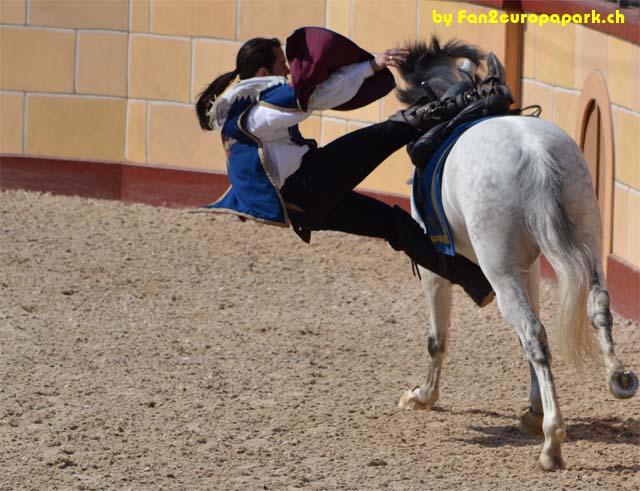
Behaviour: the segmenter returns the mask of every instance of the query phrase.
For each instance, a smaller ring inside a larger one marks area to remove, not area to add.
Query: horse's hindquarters
[[[508,255],[511,261],[515,261],[514,254],[519,256],[516,262],[532,264],[539,251],[529,238],[521,218],[526,211],[522,202],[523,188],[518,176],[523,164],[523,148],[525,140],[518,117],[501,117],[482,122],[465,132],[455,145],[446,161],[443,176],[442,193],[443,205],[455,244],[456,251],[479,263],[484,259],[485,264],[495,256],[499,258]]]

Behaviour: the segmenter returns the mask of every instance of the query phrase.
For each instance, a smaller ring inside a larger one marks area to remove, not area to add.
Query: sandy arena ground
[[[285,489],[394,490],[547,490],[638,489],[640,485],[640,398],[618,402],[608,392],[600,369],[577,375],[556,356],[553,370],[568,430],[564,452],[568,470],[547,474],[535,467],[542,442],[517,432],[517,419],[528,400],[528,370],[515,335],[498,314],[495,304],[480,311],[456,288],[451,341],[437,411],[413,412],[396,408],[402,392],[422,380],[426,347],[426,317],[424,301],[407,259],[382,242],[331,233],[316,233],[310,246],[302,243],[291,231],[240,221],[233,217],[21,192],[0,192],[0,490],[113,489],[152,490],[281,490]],[[640,326],[616,317],[614,331],[618,352],[628,365],[640,373]],[[542,294],[543,320],[552,332],[553,287],[545,283]]]

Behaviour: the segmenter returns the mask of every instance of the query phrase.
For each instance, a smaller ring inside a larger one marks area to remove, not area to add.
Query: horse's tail
[[[562,165],[561,161],[550,152],[548,146],[529,141],[526,150],[529,164],[522,167],[519,178],[525,190],[524,203],[529,204],[525,216],[526,224],[531,235],[555,271],[558,281],[558,304],[556,333],[561,353],[564,359],[575,367],[580,367],[591,361],[595,360],[598,353],[597,342],[594,331],[591,327],[587,311],[587,302],[593,278],[598,276],[593,254],[578,238],[579,234],[578,225],[572,223],[562,202],[562,190],[567,178],[566,169],[571,166]]]

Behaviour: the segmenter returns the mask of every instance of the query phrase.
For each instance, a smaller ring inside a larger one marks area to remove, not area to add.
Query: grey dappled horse
[[[632,397],[637,390],[638,380],[633,372],[625,372],[623,363],[616,357],[611,334],[612,318],[601,262],[601,219],[588,168],[579,147],[563,130],[551,123],[533,117],[506,116],[487,120],[472,127],[462,135],[447,158],[442,181],[443,206],[454,238],[456,252],[478,263],[494,288],[499,309],[506,321],[515,329],[529,363],[531,379],[530,407],[520,419],[520,430],[528,434],[544,435],[544,442],[539,462],[544,470],[554,470],[564,467],[561,450],[565,427],[556,396],[545,329],[538,316],[538,256],[542,251],[558,276],[558,331],[562,356],[577,367],[585,367],[583,361],[602,356],[610,390],[618,398]],[[465,72],[473,72],[483,58],[475,48],[458,42],[448,43],[442,48],[434,38],[430,45],[419,43],[410,47],[410,56],[400,70],[407,86],[398,92],[402,101],[409,105],[425,94],[423,83],[427,82],[436,97],[464,76],[457,63],[466,58]],[[402,408],[429,409],[438,401],[441,366],[446,350],[451,311],[451,283],[421,268],[422,285],[429,304],[427,375],[422,385],[406,392],[399,403]],[[412,199],[413,217],[422,223]]]

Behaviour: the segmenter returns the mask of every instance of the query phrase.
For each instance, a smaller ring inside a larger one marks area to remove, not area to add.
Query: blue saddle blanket
[[[415,170],[413,178],[413,194],[414,202],[418,204],[417,193],[421,192],[423,199],[423,206],[418,208],[420,216],[427,229],[428,234],[437,251],[445,255],[454,256],[455,250],[453,241],[442,203],[442,177],[445,161],[460,136],[470,127],[495,116],[491,116],[461,124],[456,127],[430,159],[420,177]]]

